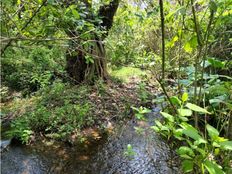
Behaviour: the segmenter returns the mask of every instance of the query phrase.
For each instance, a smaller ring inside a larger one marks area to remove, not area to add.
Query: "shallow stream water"
[[[147,121],[138,121],[134,119],[131,120],[126,123],[115,128],[113,133],[94,142],[85,143],[85,145],[68,146],[67,144],[52,142],[40,142],[32,146],[15,145],[11,144],[1,152],[1,173],[4,174],[176,174],[180,173],[177,160],[173,158],[173,154],[168,146],[156,133],[152,132],[149,128],[159,116],[156,112],[147,115]],[[127,144],[131,144],[134,152],[132,156],[126,156]],[[145,130],[140,133],[136,133],[135,127],[139,127]],[[6,140],[2,140],[0,145],[9,144]]]

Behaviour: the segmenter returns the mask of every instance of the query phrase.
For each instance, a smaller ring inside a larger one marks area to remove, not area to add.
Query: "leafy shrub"
[[[36,95],[41,96],[38,100],[34,109],[31,111],[26,112],[15,120],[13,121],[12,125],[12,129],[10,132],[11,135],[19,139],[24,143],[28,142],[32,133],[53,134],[57,136],[54,138],[64,138],[74,132],[82,129],[86,126],[90,126],[94,124],[95,120],[90,113],[91,109],[91,104],[84,100],[78,100],[76,99],[81,98],[87,94],[88,88],[82,86],[78,87],[67,84],[57,81],[54,84],[39,91]]]
[[[182,165],[183,170],[185,173],[192,172],[197,172],[205,173],[206,169],[210,174],[216,174],[220,173],[231,172],[230,167],[230,162],[232,147],[232,142],[225,138],[220,136],[220,132],[212,126],[208,124],[205,125],[205,131],[208,133],[204,135],[190,124],[188,122],[194,112],[206,114],[211,114],[207,110],[196,105],[195,104],[187,103],[188,97],[187,93],[184,93],[181,100],[177,98],[179,105],[178,113],[175,116],[165,112],[161,112],[161,114],[165,119],[164,123],[159,122],[161,121],[156,120],[156,125],[151,127],[153,129],[158,132],[169,140],[173,139],[172,140],[172,144],[177,142],[173,140],[177,140],[182,145],[178,148],[177,152],[183,160]]]
[[[50,49],[46,47],[39,47],[39,48],[28,50],[23,50],[16,48],[9,49],[5,55],[2,61],[2,75],[3,83],[13,89],[18,91],[22,90],[28,93],[33,92],[50,84],[54,77],[54,71],[62,72],[64,65],[64,60],[62,56],[63,55],[58,48],[52,48]],[[62,66],[63,63],[63,68]]]

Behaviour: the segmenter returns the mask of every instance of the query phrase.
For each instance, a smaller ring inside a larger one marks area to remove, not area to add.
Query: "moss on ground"
[[[146,72],[138,68],[130,67],[122,67],[120,68],[119,68],[115,70],[111,71],[110,75],[111,74],[114,77],[118,78],[124,82],[129,83],[131,78],[140,78],[145,75],[146,75]]]

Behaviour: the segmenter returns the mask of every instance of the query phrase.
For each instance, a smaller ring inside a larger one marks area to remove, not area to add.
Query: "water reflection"
[[[2,159],[1,162],[1,174],[20,174],[24,173],[33,174],[59,173],[68,174],[141,174],[172,174],[179,173],[177,168],[170,167],[172,160],[170,156],[171,152],[167,145],[155,134],[150,132],[149,125],[153,122],[154,114],[150,114],[148,117],[149,123],[132,120],[122,126],[119,126],[110,136],[101,138],[96,138],[95,141],[88,141],[83,145],[77,145],[73,147],[60,143],[52,142],[41,142],[32,147],[18,146],[10,146],[9,149],[1,154]],[[124,156],[124,153],[127,148],[127,144],[132,144],[135,155],[131,157]],[[135,127],[140,127],[142,131],[138,135],[135,131]],[[93,136],[100,137],[99,133],[94,130],[93,132]]]

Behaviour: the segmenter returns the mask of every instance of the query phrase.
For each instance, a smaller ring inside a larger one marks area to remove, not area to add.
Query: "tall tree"
[[[89,39],[92,43],[87,46],[87,49],[85,45],[80,47],[80,42],[76,40],[72,40],[70,44],[72,51],[68,50],[66,55],[67,61],[67,65],[66,69],[70,77],[72,77],[77,82],[81,82],[85,81],[89,82],[93,82],[95,78],[107,79],[108,74],[107,71],[105,48],[103,42],[108,33],[109,30],[112,26],[113,22],[113,18],[117,10],[119,4],[119,0],[113,0],[108,4],[102,5],[99,9],[96,16],[92,13],[93,10],[91,5],[88,1],[84,1],[88,14],[86,18],[87,21],[93,21],[94,27],[99,29],[103,33],[97,34],[94,30],[90,35]],[[70,31],[70,27],[66,32],[69,37],[79,37],[79,35],[83,34],[73,28]],[[100,19],[101,22],[96,22],[96,19]]]
[[[64,37],[68,36],[68,38],[62,38],[62,40],[69,41],[69,47],[66,53],[66,59],[67,63],[66,68],[67,72],[71,78],[75,80],[75,82],[79,83],[84,81],[93,82],[95,78],[107,79],[106,57],[104,44],[103,42],[113,24],[113,18],[119,5],[119,0],[111,0],[106,3],[98,2],[94,4],[94,1],[84,0],[61,0],[51,1],[45,0],[37,2],[29,3],[22,1],[17,1],[17,4],[13,2],[9,2],[5,0],[4,3],[5,6],[13,5],[13,9],[7,8],[4,12],[4,26],[5,30],[0,33],[6,38],[1,47],[1,55],[3,56],[8,48],[15,42],[22,40],[28,40],[28,42],[35,42],[39,43],[39,40],[47,41],[52,39],[56,40],[58,35],[58,40],[60,40],[59,36]],[[10,32],[9,28],[14,29],[14,32]]]

